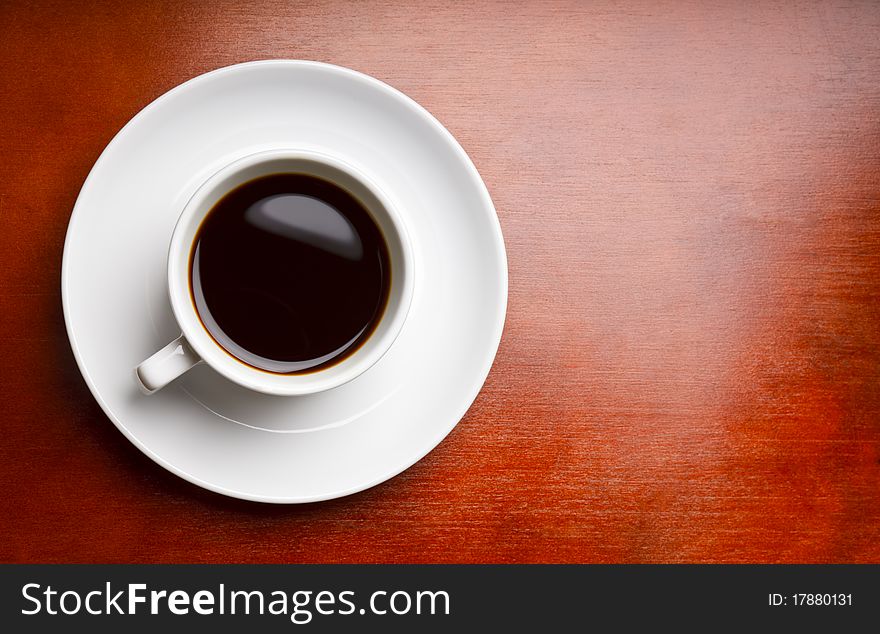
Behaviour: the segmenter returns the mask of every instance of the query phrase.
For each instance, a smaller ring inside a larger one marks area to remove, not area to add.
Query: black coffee
[[[215,341],[233,356],[254,367],[270,372],[288,374],[307,373],[335,364],[352,354],[371,335],[385,310],[391,280],[388,249],[380,231],[364,206],[352,195],[333,183],[303,174],[275,174],[249,181],[225,195],[209,212],[196,233],[190,260],[192,297],[203,324]]]

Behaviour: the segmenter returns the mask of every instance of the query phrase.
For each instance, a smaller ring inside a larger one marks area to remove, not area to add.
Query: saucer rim
[[[105,414],[132,444],[161,467],[195,485],[222,495],[250,501],[274,504],[296,504],[322,501],[344,497],[370,488],[393,478],[417,463],[440,444],[465,416],[485,383],[499,348],[506,319],[509,285],[508,261],[500,221],[488,190],[471,159],[449,130],[431,113],[407,95],[379,79],[352,69],[324,62],[292,59],[269,59],[252,61],[226,66],[195,76],[177,85],[150,102],[130,119],[109,141],[91,168],[78,194],[68,223],[62,255],[61,293],[65,327],[76,363],[90,391]],[[82,215],[83,202],[108,156],[129,128],[137,125],[152,109],[203,82],[219,76],[247,72],[250,68],[270,66],[292,68],[313,68],[337,74],[380,90],[405,105],[441,135],[462,165],[481,200],[481,208],[489,217],[499,277],[495,286],[496,296],[494,304],[500,307],[493,329],[486,337],[488,344],[480,364],[479,381],[473,381],[455,416],[450,416],[449,420],[429,442],[425,451],[419,451],[383,475],[347,488],[316,495],[279,496],[262,495],[221,486],[204,480],[167,461],[143,443],[126,427],[104,399],[84,363],[71,321],[69,304],[70,264],[69,252]]]

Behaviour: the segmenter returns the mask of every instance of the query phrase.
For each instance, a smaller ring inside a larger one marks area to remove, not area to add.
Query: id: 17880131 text
[[[853,603],[852,594],[842,593],[800,593],[788,594],[770,593],[768,596],[768,605],[773,606],[813,606],[817,607],[836,606],[852,606]]]

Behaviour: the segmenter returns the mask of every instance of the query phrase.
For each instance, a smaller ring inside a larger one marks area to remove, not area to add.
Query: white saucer
[[[466,154],[447,130],[417,103],[380,81],[347,69],[320,63],[278,60],[237,65],[211,72],[178,86],[146,107],[116,135],[94,166],[79,195],[68,229],[63,258],[62,289],[66,326],[80,370],[105,413],[136,446],[166,469],[204,488],[243,499],[281,503],[311,502],[347,495],[382,482],[416,463],[448,434],[473,402],[489,371],[500,340],[507,302],[506,255],[497,216],[482,180]],[[203,364],[155,395],[145,396],[137,387],[132,368],[181,333],[172,316],[165,281],[166,251],[177,216],[196,186],[212,172],[239,156],[273,147],[302,147],[338,151],[354,160],[395,199],[411,233],[416,259],[416,286],[410,315],[393,347],[372,369],[352,382],[324,393],[299,397],[268,397],[236,386]]]

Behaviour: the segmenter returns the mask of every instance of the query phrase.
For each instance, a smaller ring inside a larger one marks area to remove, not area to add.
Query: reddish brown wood
[[[6,2],[0,6],[0,211],[3,429],[0,435],[0,561],[251,561],[880,562],[880,6],[875,2],[432,3],[393,2],[131,3]],[[445,123],[474,159],[496,202],[508,246],[511,285],[508,321],[498,358],[486,386],[463,422],[432,454],[393,481],[347,499],[299,507],[272,507],[230,500],[197,489],[158,468],[126,441],[97,407],[76,369],[63,327],[59,287],[63,237],[79,187],[109,138],[140,108],[186,78],[234,62],[275,57],[321,59],[370,73],[410,94]]]

